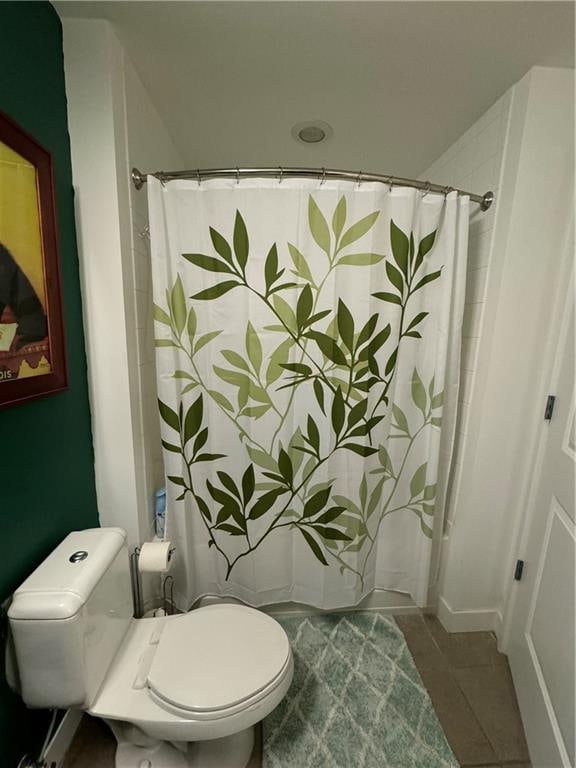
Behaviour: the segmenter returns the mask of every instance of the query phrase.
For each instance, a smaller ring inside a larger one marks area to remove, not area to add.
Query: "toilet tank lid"
[[[119,528],[98,528],[71,532],[22,584],[15,592],[8,612],[9,620],[50,620],[71,618],[81,610],[99,581],[127,540],[125,531]]]

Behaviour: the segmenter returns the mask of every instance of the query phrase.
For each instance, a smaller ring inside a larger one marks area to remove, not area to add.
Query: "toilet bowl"
[[[253,727],[273,710],[286,694],[293,676],[292,654],[286,635],[278,623],[262,612],[244,606],[223,604],[199,608],[187,614],[134,621],[89,713],[107,721],[119,741],[116,768],[137,768],[147,759],[146,768],[188,766],[207,768],[243,768],[249,760],[253,744]]]
[[[116,768],[245,768],[252,752],[255,725],[269,714],[285,696],[293,677],[293,660],[288,638],[279,623],[259,610],[236,604],[215,604],[183,614],[145,619],[133,619],[125,532],[112,527],[71,533],[14,594],[9,614],[20,683],[19,692],[29,707],[78,708],[107,721],[117,740]]]

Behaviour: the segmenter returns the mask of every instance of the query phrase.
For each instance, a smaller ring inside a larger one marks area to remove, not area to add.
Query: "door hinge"
[[[514,572],[514,580],[519,581],[521,580],[524,566],[524,561],[519,559],[518,559],[516,563],[515,569]]]
[[[544,415],[544,420],[551,421],[554,409],[556,396],[552,395],[548,395]]]

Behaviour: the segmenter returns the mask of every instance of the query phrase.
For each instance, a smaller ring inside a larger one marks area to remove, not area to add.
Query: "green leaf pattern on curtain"
[[[324,256],[323,274],[293,243],[271,243],[261,277],[256,280],[250,267],[251,252],[249,225],[238,210],[232,225],[232,241],[211,226],[209,230],[213,253],[182,253],[190,270],[203,270],[213,275],[213,284],[186,298],[181,278],[178,274],[163,306],[154,306],[154,321],[170,334],[157,339],[156,346],[177,348],[179,365],[171,374],[182,383],[178,404],[159,402],[160,415],[169,438],[162,441],[165,451],[181,455],[183,472],[167,478],[178,490],[177,501],[190,496],[206,530],[209,544],[225,562],[227,579],[239,561],[250,556],[280,528],[300,533],[312,557],[324,567],[335,566],[363,581],[382,523],[390,515],[416,515],[423,536],[432,537],[436,485],[427,477],[427,464],[423,462],[409,478],[410,455],[420,434],[441,425],[442,391],[435,391],[434,378],[424,382],[416,367],[412,373],[411,396],[418,417],[410,417],[389,398],[401,344],[420,344],[428,311],[411,312],[412,298],[441,276],[441,270],[427,271],[427,257],[434,245],[436,230],[418,241],[390,220],[391,255],[362,251],[356,244],[376,225],[379,210],[352,222],[348,221],[346,197],[342,196],[333,211],[323,211],[311,194],[308,200],[308,223],[312,239]],[[239,348],[214,348],[223,329],[202,328],[202,305],[220,299],[233,290],[244,291],[267,308],[269,323],[265,331],[277,334],[277,346],[265,356],[258,328],[247,322]],[[375,313],[362,324],[343,300],[323,302],[322,289],[334,269],[368,269],[384,261],[387,284],[371,295],[394,307],[399,319],[396,332]],[[206,398],[212,400],[235,429],[247,460],[234,477],[217,467],[227,450],[203,422]],[[364,466],[354,499],[336,492],[333,479],[320,481],[320,469],[338,451],[347,451],[363,458]],[[294,420],[294,393],[303,388],[320,410],[306,416],[285,446],[279,441],[282,429]],[[388,440],[402,440],[401,459],[393,464],[386,446],[378,441],[378,427],[385,418],[390,418]],[[276,420],[267,442],[256,441],[249,424],[269,414]],[[203,487],[195,478],[195,464],[213,462],[216,481],[207,480]],[[210,344],[213,373],[222,384],[217,390],[198,353]],[[399,487],[407,489],[404,498],[398,499]],[[289,399],[277,395],[283,390],[289,390]]]

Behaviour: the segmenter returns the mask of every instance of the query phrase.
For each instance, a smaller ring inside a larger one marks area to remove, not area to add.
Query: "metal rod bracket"
[[[143,186],[146,181],[146,177],[134,166],[131,171],[131,179],[136,189],[136,190],[140,190]]]
[[[482,211],[487,211],[491,206],[494,200],[494,195],[493,191],[488,191],[483,195],[481,204],[480,205]]]

